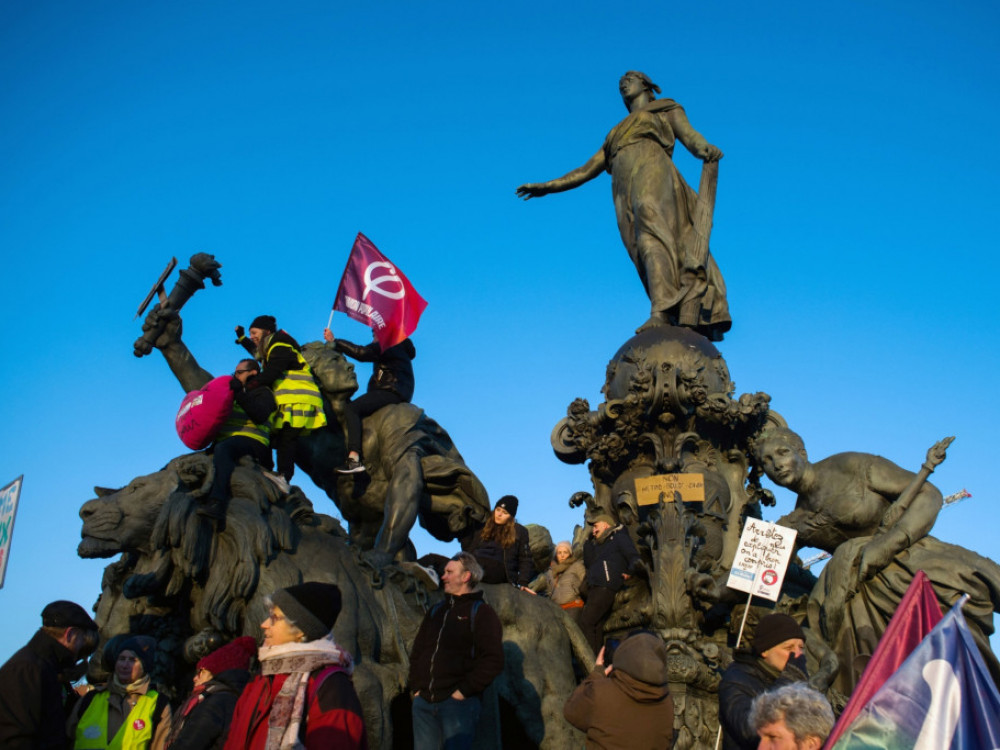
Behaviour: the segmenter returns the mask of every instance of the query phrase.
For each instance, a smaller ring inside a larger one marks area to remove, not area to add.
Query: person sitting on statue
[[[585,542],[583,555],[588,593],[584,606],[580,613],[579,626],[596,654],[603,647],[603,627],[618,591],[622,589],[626,580],[642,566],[639,554],[627,530],[606,513],[600,513],[591,522],[593,535]]]
[[[536,593],[545,594],[563,609],[574,610],[583,607],[583,600],[580,593],[586,573],[586,569],[581,558],[573,555],[572,544],[568,541],[561,541],[556,545],[549,568],[529,584],[529,588]]]
[[[536,593],[527,587],[534,576],[535,571],[529,543],[528,529],[514,521],[519,505],[519,499],[512,495],[504,495],[496,504],[493,512],[483,527],[477,530],[463,545],[464,550],[473,554],[484,570],[482,583],[509,583],[529,593]]]
[[[275,317],[261,314],[250,325],[250,337],[257,349],[257,359],[264,364],[260,374],[247,384],[249,388],[264,386],[272,388],[277,407],[272,419],[274,448],[277,452],[277,471],[290,481],[294,473],[296,443],[301,432],[325,427],[326,421],[322,396],[308,365],[301,355],[298,343],[286,332],[278,330]]]
[[[795,618],[783,613],[772,613],[763,617],[756,626],[750,650],[738,649],[734,655],[734,661],[724,672],[719,688],[719,716],[723,734],[722,750],[756,750],[760,739],[750,719],[752,705],[755,698],[767,691],[794,683],[808,681],[804,649],[806,636]]]
[[[114,666],[112,678],[104,688],[87,694],[78,702],[68,723],[69,735],[75,750],[106,750],[125,747],[137,750],[162,748],[171,725],[171,710],[167,696],[153,688],[150,676],[157,644],[151,636],[132,636],[109,644],[114,650]]]
[[[207,497],[199,499],[198,514],[211,518],[219,519],[224,517],[231,493],[230,482],[233,473],[241,458],[247,455],[266,469],[271,470],[273,465],[270,447],[270,419],[276,408],[276,400],[271,390],[265,387],[247,388],[248,381],[260,373],[260,367],[255,359],[244,359],[239,362],[230,382],[230,387],[234,393],[233,410],[217,435],[211,450],[215,475],[211,489]]]
[[[344,465],[336,470],[341,473],[358,473],[366,471],[362,456],[362,419],[391,404],[408,403],[412,400],[415,386],[414,370],[411,363],[415,356],[415,347],[409,338],[383,351],[377,340],[362,346],[343,339],[336,339],[327,327],[323,332],[324,340],[333,344],[337,351],[360,362],[373,362],[373,373],[368,383],[366,392],[361,396],[348,402],[345,416],[346,424],[348,456]]]
[[[244,689],[236,705],[223,750],[264,750],[268,748],[285,748],[362,750],[368,746],[361,704],[352,681],[353,657],[335,642],[332,630],[342,607],[341,591],[334,583],[306,582],[276,591],[270,596],[270,615],[261,623],[264,639],[258,653],[260,672]]]

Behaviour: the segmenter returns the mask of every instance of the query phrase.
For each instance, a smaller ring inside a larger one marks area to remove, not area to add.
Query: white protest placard
[[[15,516],[18,504],[23,478],[23,474],[17,479],[0,489],[0,588],[2,588],[5,576],[11,543]]]
[[[797,532],[793,529],[751,518],[746,521],[727,584],[728,587],[777,602],[785,573],[793,551]]]

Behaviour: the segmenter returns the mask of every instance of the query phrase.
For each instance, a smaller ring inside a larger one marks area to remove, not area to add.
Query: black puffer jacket
[[[206,750],[223,747],[238,699],[243,689],[248,683],[251,676],[247,669],[234,669],[222,672],[207,683],[197,702],[185,716],[184,711],[187,706],[187,702],[178,710],[167,746],[179,750]]]
[[[765,692],[796,682],[805,682],[808,678],[805,669],[805,656],[789,660],[784,670],[780,673],[762,659],[748,651],[738,651],[734,656],[734,661],[724,672],[719,688],[719,704],[720,720],[723,730],[723,750],[756,750],[761,740],[748,722],[751,705],[755,697]]]
[[[591,537],[585,541],[583,559],[587,571],[586,580],[589,587],[602,587],[617,591],[623,587],[625,582],[624,575],[632,575],[640,565],[640,556],[627,530],[622,525],[606,531],[600,539],[596,540]]]
[[[482,540],[483,529],[477,529],[465,551],[472,552],[484,569],[483,583],[510,583],[517,586],[527,586],[535,576],[534,562],[531,554],[528,531],[524,526],[515,523],[515,542],[510,548],[504,548],[495,540]]]
[[[373,363],[373,374],[368,383],[367,390],[387,390],[395,393],[406,402],[411,402],[414,393],[415,381],[413,368],[411,363],[415,356],[415,347],[409,338],[383,351],[376,341],[362,347],[344,339],[335,339],[334,347],[337,351],[359,361]]]

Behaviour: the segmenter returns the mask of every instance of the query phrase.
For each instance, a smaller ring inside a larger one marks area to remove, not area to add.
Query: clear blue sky
[[[353,236],[362,230],[403,269],[430,304],[416,334],[417,403],[446,428],[493,497],[520,495],[519,522],[546,524],[557,539],[567,537],[582,515],[566,506],[571,493],[589,487],[586,468],[557,462],[548,434],[575,396],[599,404],[606,362],[648,314],[648,302],[618,236],[607,175],[573,192],[521,203],[513,194],[517,184],[556,177],[587,160],[624,113],[616,82],[626,69],[643,70],[686,109],[693,124],[723,150],[712,246],[729,288],[734,327],[721,346],[739,393],[765,390],[817,459],[844,450],[875,451],[915,471],[929,446],[944,435],[958,436],[934,480],[946,495],[966,486],[975,497],[941,513],[936,535],[999,558],[996,458],[998,344],[995,309],[1000,49],[996,43],[1000,8],[995,2],[791,2],[611,3],[65,2],[10,0],[0,4],[0,248],[4,264],[0,317],[8,328],[2,362],[7,414],[0,442],[0,483],[26,475],[2,605],[1,661],[29,638],[44,604],[60,597],[93,604],[106,561],[80,561],[78,509],[97,485],[119,486],[184,452],[172,424],[182,393],[160,356],[133,358],[134,310],[169,257],[209,251],[223,263],[224,286],[199,292],[184,313],[186,340],[207,370],[230,372],[242,352],[232,344],[232,327],[267,312],[301,341],[320,337]],[[338,313],[334,332],[363,342],[368,331]],[[677,147],[680,169],[697,185],[697,164]],[[317,509],[336,515],[334,504],[310,488]],[[782,492],[770,520],[791,508],[792,498]],[[420,536],[420,552],[438,549]]]

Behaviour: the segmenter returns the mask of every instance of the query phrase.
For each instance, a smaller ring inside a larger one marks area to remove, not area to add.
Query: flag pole
[[[334,309],[331,309],[331,312],[329,318],[328,323],[326,327],[327,329],[331,329],[333,315],[334,313]]]

